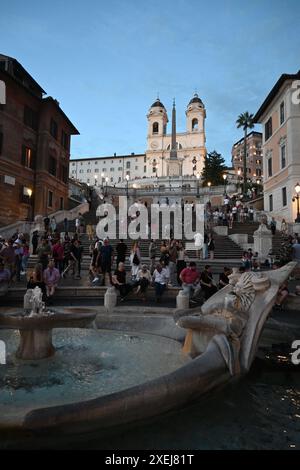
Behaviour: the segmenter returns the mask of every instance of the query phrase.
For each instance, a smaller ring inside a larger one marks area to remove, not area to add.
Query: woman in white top
[[[177,258],[177,262],[176,266],[177,272],[177,281],[180,286],[182,283],[180,276],[181,271],[186,267],[186,261],[187,255],[186,257],[186,252],[181,241],[178,241],[177,246],[178,253]]]
[[[131,266],[131,272],[132,280],[134,280],[135,282],[138,273],[140,269],[141,258],[139,245],[138,242],[135,242],[131,250],[131,253],[129,258]]]

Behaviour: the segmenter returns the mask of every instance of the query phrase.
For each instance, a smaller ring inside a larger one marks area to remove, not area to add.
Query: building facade
[[[172,133],[167,133],[168,118],[167,111],[162,102],[158,99],[152,104],[147,115],[148,122],[147,145],[146,155],[147,163],[147,177],[152,176],[157,174],[158,177],[163,176],[189,176],[202,173],[206,152],[205,144],[206,140],[205,133],[205,125],[206,111],[203,103],[196,93],[188,104],[186,111],[186,132],[176,132],[176,124],[175,103],[173,104],[172,117]],[[172,134],[176,136],[177,163],[174,163],[170,157],[172,146]],[[174,130],[174,115],[175,117],[175,133]]]
[[[246,157],[247,179],[254,183],[257,182],[261,183],[263,175],[262,150],[262,132],[251,131],[247,136],[246,141],[247,150]],[[243,180],[243,174],[244,138],[240,139],[240,140],[233,144],[232,151],[232,166],[235,171],[237,176],[240,177],[241,181]]]
[[[36,215],[46,215],[67,207],[70,148],[71,135],[80,134],[60,107],[58,101],[50,97],[44,97],[45,92],[16,59],[0,54],[0,81],[5,84],[6,95],[5,104],[0,105],[0,192],[1,196],[0,209],[0,225],[6,225],[21,220],[31,219]]]
[[[91,185],[101,186],[106,185],[112,186],[125,180],[127,174],[130,180],[133,180],[142,178],[147,175],[146,158],[145,154],[135,154],[133,153],[129,155],[88,158],[72,159],[70,163],[70,178]]]
[[[288,222],[294,222],[297,216],[297,202],[292,198],[296,195],[295,188],[300,181],[300,71],[295,74],[283,74],[274,86],[264,101],[254,117],[254,122],[261,123],[263,130],[263,156],[264,178],[264,208],[270,215],[275,217],[279,220],[285,219]]]

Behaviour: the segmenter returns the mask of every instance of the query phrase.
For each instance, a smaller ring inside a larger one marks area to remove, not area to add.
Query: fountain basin
[[[44,359],[50,357],[55,353],[55,349],[52,343],[52,331],[54,328],[79,327],[85,327],[93,321],[96,316],[96,312],[87,308],[67,309],[63,312],[51,312],[41,315],[32,316],[24,315],[18,310],[7,313],[0,314],[0,327],[7,329],[18,329],[20,333],[20,342],[16,352],[17,359],[30,360]]]

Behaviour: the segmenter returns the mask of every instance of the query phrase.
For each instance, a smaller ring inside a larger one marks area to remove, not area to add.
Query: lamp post
[[[199,188],[200,174],[198,173],[196,174],[197,182],[197,198],[199,198]]]
[[[107,197],[107,187],[109,179],[107,176],[105,179],[106,184],[105,193],[105,197]]]
[[[294,202],[296,199],[297,203],[297,216],[295,220],[295,223],[300,223],[300,216],[299,205],[299,201],[300,195],[299,197],[300,190],[300,186],[298,182],[295,187],[296,194],[297,195],[293,197],[292,201]]]
[[[129,178],[130,178],[128,174],[127,173],[125,177],[126,179],[126,195],[128,198],[128,186]]]
[[[226,185],[227,175],[225,174],[223,174],[224,186],[224,195],[226,195]]]
[[[97,187],[97,183],[98,175],[96,174],[94,175],[95,183],[96,188]]]
[[[32,192],[33,192],[31,188],[29,188],[28,187],[27,192],[29,199],[29,215],[28,213],[29,222],[31,222],[33,218],[32,215],[33,215],[32,212],[32,199],[31,201]]]
[[[241,170],[239,170],[237,171],[238,179],[238,193],[240,190],[240,180]]]

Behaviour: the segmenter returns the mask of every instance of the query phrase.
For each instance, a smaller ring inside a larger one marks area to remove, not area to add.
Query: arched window
[[[154,122],[153,125],[153,129],[152,127],[153,133],[154,134],[158,134],[159,130],[159,126],[158,122]]]
[[[199,119],[194,118],[192,121],[192,131],[197,130],[199,129],[198,120]]]

